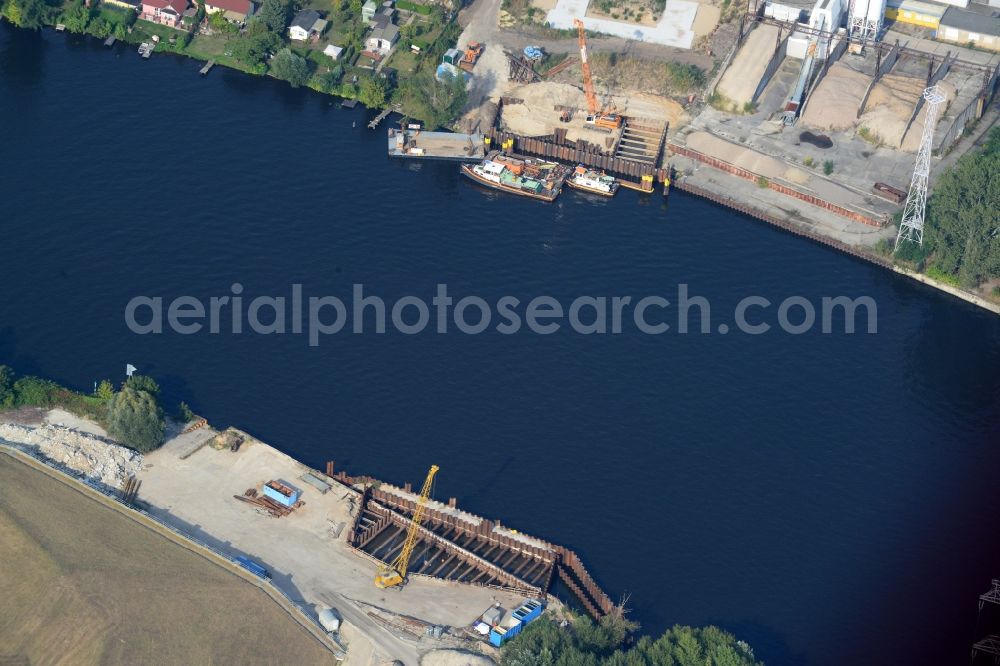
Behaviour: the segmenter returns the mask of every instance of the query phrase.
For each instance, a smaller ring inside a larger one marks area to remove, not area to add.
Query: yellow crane
[[[428,500],[434,478],[439,469],[438,465],[432,465],[425,480],[406,534],[404,544],[398,556],[389,564],[380,565],[375,577],[375,585],[382,589],[402,585],[405,581],[410,557],[417,541],[418,533],[418,528],[423,518],[424,510]]]

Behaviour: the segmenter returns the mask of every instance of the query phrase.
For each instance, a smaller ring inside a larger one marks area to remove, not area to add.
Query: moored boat
[[[553,201],[560,193],[569,171],[566,167],[558,164],[512,154],[506,154],[499,151],[492,151],[479,165],[461,165],[461,172],[471,179],[485,186],[502,191],[545,201]]]
[[[604,173],[595,171],[587,168],[579,164],[566,182],[571,188],[604,196],[611,197],[616,193],[619,187],[619,182],[613,177]]]

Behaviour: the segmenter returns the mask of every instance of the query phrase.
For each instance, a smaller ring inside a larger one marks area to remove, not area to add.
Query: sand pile
[[[779,27],[770,25],[759,25],[748,36],[718,84],[716,92],[734,103],[740,108],[751,99],[764,73],[776,46]]]
[[[686,137],[687,145],[693,149],[752,172],[769,179],[781,179],[800,184],[806,184],[810,179],[810,175],[806,172],[789,165],[782,161],[737,144],[725,140],[703,131],[697,131],[690,134]]]
[[[582,90],[571,85],[552,82],[542,82],[520,86],[508,92],[508,96],[525,100],[522,104],[505,105],[503,112],[503,121],[506,126],[516,133],[529,136],[547,135],[553,133],[554,121],[558,122],[554,107],[557,105],[583,109],[587,108],[586,98]]]
[[[0,439],[32,447],[47,458],[79,472],[88,478],[99,481],[110,487],[119,488],[128,476],[139,473],[142,463],[142,456],[138,452],[113,444],[98,437],[67,428],[49,424],[35,428],[3,422],[0,426]]]
[[[805,125],[823,130],[845,130],[855,126],[858,108],[870,81],[870,77],[838,61],[829,70],[817,89],[810,96],[804,113],[801,119]]]
[[[910,115],[925,86],[923,80],[911,77],[892,75],[886,75],[874,88],[858,124],[859,129],[866,128],[872,140],[880,141],[892,147],[899,146]],[[901,148],[903,151],[915,152],[919,146],[926,109],[926,104],[911,127]],[[941,82],[939,86],[949,101],[955,98],[955,87],[949,83]]]

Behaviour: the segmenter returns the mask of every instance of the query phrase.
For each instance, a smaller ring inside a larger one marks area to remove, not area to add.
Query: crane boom
[[[384,564],[380,566],[375,578],[375,585],[382,589],[399,585],[405,582],[410,557],[417,541],[418,531],[431,490],[434,477],[439,470],[438,465],[432,465],[425,480],[411,519],[403,546],[398,556],[389,564]]]
[[[598,110],[598,106],[589,63],[587,56],[585,30],[584,23],[579,19],[574,19],[574,24],[578,31],[578,40],[581,59],[581,65],[583,76],[584,90],[590,114],[597,114]]]
[[[579,19],[574,19],[574,24],[578,31],[578,38],[581,60],[581,66],[583,77],[584,89],[589,111],[588,123],[592,123],[598,127],[613,130],[621,126],[622,118],[614,111],[613,107],[608,109],[602,109],[598,106],[598,102],[593,83],[591,70],[587,55],[585,28],[583,21]]]

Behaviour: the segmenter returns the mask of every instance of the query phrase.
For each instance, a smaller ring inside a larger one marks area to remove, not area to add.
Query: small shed
[[[365,23],[371,21],[379,7],[375,0],[366,0],[362,7],[362,19]]]
[[[318,620],[327,632],[335,632],[339,630],[342,621],[341,618],[335,609],[327,607],[320,611],[318,615]]]
[[[323,53],[328,56],[334,60],[338,60],[340,56],[344,49],[341,47],[332,44],[328,44],[324,49]]]
[[[446,51],[443,57],[443,62],[456,66],[460,63],[464,55],[463,52],[456,48],[451,48]]]
[[[482,614],[482,621],[491,626],[498,624],[504,615],[504,609],[495,605]]]

